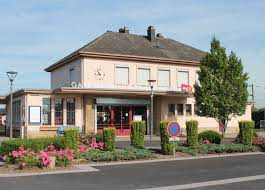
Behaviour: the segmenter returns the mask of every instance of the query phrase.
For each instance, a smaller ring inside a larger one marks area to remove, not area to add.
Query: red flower
[[[21,162],[20,165],[21,168],[25,168],[27,165],[27,163],[25,162]]]

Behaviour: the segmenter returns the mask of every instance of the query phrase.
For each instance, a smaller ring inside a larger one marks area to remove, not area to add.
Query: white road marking
[[[213,186],[230,184],[243,182],[252,181],[258,180],[265,179],[265,175],[256,175],[254,176],[243,177],[237,178],[232,178],[220,180],[210,181],[205,182],[193,183],[180,185],[170,186],[160,187],[141,189],[137,189],[140,190],[181,190],[197,188]]]

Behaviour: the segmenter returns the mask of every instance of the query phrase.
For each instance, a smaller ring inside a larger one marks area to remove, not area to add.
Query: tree
[[[220,125],[222,130],[222,136],[224,137],[227,127],[228,122],[232,117],[239,116],[245,113],[246,108],[248,101],[248,89],[247,91],[248,83],[247,85],[248,75],[243,70],[243,66],[240,59],[236,55],[233,51],[228,57],[226,54],[225,48],[220,45],[220,41],[214,38],[213,37],[211,44],[211,48],[209,53],[201,60],[200,65],[200,71],[198,72],[199,78],[199,82],[195,84],[195,94],[194,94],[196,102],[199,112],[199,116],[210,117],[214,118]]]

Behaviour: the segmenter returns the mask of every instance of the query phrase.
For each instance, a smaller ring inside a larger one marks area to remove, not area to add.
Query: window
[[[129,68],[127,67],[116,67],[115,72],[115,83],[118,84],[126,85],[129,84]]]
[[[54,107],[55,111],[55,125],[63,125],[63,99],[61,98],[56,98],[55,101],[55,109]]]
[[[49,98],[43,98],[42,103],[43,101],[42,110],[42,117],[43,125],[50,125],[51,123],[51,99]]]
[[[150,78],[150,69],[146,68],[138,68],[137,75],[137,84],[142,85],[148,85],[148,81]]]
[[[182,83],[183,84],[189,85],[189,72],[187,71],[178,71],[178,77],[177,75],[178,82],[177,80],[178,86],[179,87],[181,87]]]
[[[67,125],[75,125],[75,100],[74,98],[70,98],[66,100],[67,116]]]
[[[186,114],[187,116],[191,116],[192,114],[192,108],[191,104],[186,104]]]
[[[168,107],[168,114],[171,115],[175,115],[175,105],[173,104],[169,104]]]
[[[170,83],[170,71],[168,70],[158,70],[158,86],[165,87],[169,87]]]
[[[70,68],[69,71],[70,84],[70,86],[72,82],[77,82],[75,81],[74,80],[74,74],[75,68]]]
[[[183,111],[183,104],[177,104],[177,114],[179,115],[183,115],[184,114]]]
[[[20,124],[21,122],[21,102],[19,99],[18,101],[14,101],[12,104],[12,117],[13,115],[12,122],[14,124]]]

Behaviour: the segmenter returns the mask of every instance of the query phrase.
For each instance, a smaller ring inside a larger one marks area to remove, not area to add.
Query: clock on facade
[[[94,76],[99,80],[103,80],[104,79],[106,75],[103,69],[101,68],[97,68],[94,73]]]

